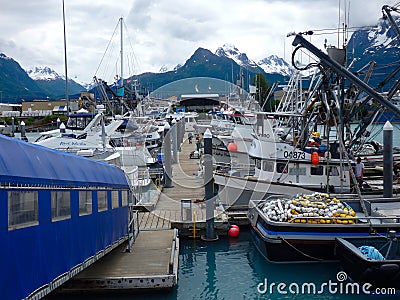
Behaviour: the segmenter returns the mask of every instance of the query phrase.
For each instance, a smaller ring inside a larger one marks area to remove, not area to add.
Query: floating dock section
[[[177,230],[142,230],[138,235],[130,253],[126,251],[126,244],[121,246],[100,260],[94,265],[88,268],[70,280],[61,287],[58,292],[79,292],[81,291],[99,293],[97,292],[112,292],[110,291],[125,292],[147,289],[168,289],[174,287],[177,283],[179,248],[179,239],[177,235]]]

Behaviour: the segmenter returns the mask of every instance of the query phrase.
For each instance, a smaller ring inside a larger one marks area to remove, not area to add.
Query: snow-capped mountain
[[[171,71],[175,71],[182,67],[182,64],[177,64],[177,65],[173,67],[166,65],[164,65],[160,68],[159,73],[165,73]]]
[[[376,26],[371,26],[360,29],[353,33],[348,43],[348,49],[347,58],[350,62],[354,57],[356,60],[351,71],[356,72],[368,64],[372,61],[376,61],[376,66],[369,83],[370,86],[376,86],[383,82],[386,76],[391,73],[394,69],[398,67],[398,63],[400,55],[400,39],[397,35],[396,31],[388,19],[379,19]],[[383,90],[387,90],[390,86],[392,82],[387,82],[383,88]]]
[[[26,71],[30,78],[34,80],[56,80],[58,79],[65,80],[65,76],[61,75],[60,75],[55,71],[48,67],[32,67],[27,70]]]
[[[215,53],[217,56],[221,57],[225,57],[229,58],[233,60],[239,65],[245,67],[249,67],[253,68],[258,66],[257,63],[252,60],[249,59],[245,53],[241,53],[234,45],[230,44],[224,44],[223,46],[218,48]]]
[[[54,70],[48,67],[32,67],[25,71],[29,77],[35,81],[47,94],[54,95],[62,95],[65,91],[65,76],[59,74]],[[82,91],[87,89],[87,87],[80,84],[69,78],[68,83],[69,89],[69,93],[74,94],[78,94]]]
[[[285,76],[289,76],[293,73],[293,69],[287,62],[275,55],[272,55],[261,60],[257,62],[248,58],[246,54],[239,51],[234,45],[230,44],[225,44],[216,50],[215,54],[220,57],[225,57],[229,58],[233,60],[240,66],[247,68],[254,68],[261,67],[266,73],[271,74],[279,74]]]
[[[279,57],[275,55],[271,55],[271,56],[265,58],[259,61],[258,64],[266,73],[275,74],[280,74],[285,76],[289,76],[293,74],[294,70],[286,61]]]
[[[360,56],[368,54],[373,54],[384,51],[399,51],[399,38],[396,31],[391,24],[388,19],[379,19],[377,26],[363,28],[354,32],[348,44],[349,48],[355,51],[355,55]]]
[[[9,57],[3,53],[0,53],[0,59],[8,60],[12,60],[13,59]]]

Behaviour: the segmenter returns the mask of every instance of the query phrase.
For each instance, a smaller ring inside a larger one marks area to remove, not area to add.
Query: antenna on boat
[[[67,111],[67,116],[69,113],[69,105],[68,86],[68,81],[67,64],[67,60],[66,41],[66,34],[65,9],[64,0],[62,0],[63,18],[63,24],[64,42],[64,58],[65,76],[65,92]]]
[[[337,38],[337,42],[338,42],[337,46],[339,49],[340,45],[340,27],[341,27],[340,23],[341,19],[340,16],[341,0],[338,0],[338,27],[337,31],[338,31]]]

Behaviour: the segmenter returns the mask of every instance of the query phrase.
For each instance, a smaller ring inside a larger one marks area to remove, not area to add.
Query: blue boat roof
[[[130,188],[125,174],[121,169],[115,166],[76,155],[63,152],[11,138],[0,134],[0,184],[9,185],[51,186],[72,187],[93,187]]]

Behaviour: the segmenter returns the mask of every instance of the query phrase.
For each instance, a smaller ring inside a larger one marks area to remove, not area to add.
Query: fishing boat
[[[375,287],[395,288],[400,290],[400,244],[398,234],[394,231],[389,231],[385,236],[377,236],[366,238],[357,238],[353,237],[341,238],[336,238],[335,250],[337,257],[340,261],[342,268],[351,279],[359,283],[368,283]]]
[[[332,132],[323,139],[319,132],[301,130],[296,127],[277,127],[269,116],[278,117],[282,120],[289,119],[298,124],[305,118],[302,114],[290,113],[259,113],[261,122],[257,124],[253,138],[248,151],[249,161],[253,160],[255,164],[254,175],[249,174],[249,169],[237,168],[221,169],[214,171],[214,180],[218,187],[220,200],[226,207],[247,207],[250,200],[264,199],[270,196],[279,195],[293,195],[311,193],[315,191],[334,193],[350,193],[353,187],[350,171],[353,163],[344,155],[338,138],[333,138]]]
[[[264,200],[251,200],[249,205],[248,216],[256,246],[268,260],[276,262],[299,261],[316,261],[337,260],[335,253],[335,238],[351,238],[368,239],[373,237],[386,236],[390,230],[399,231],[400,225],[398,218],[381,214],[373,210],[374,205],[389,201],[395,202],[399,200],[391,199],[373,198],[361,201],[351,198],[344,200],[322,193],[316,193],[309,195],[304,195],[293,198],[288,198],[275,197]]]

